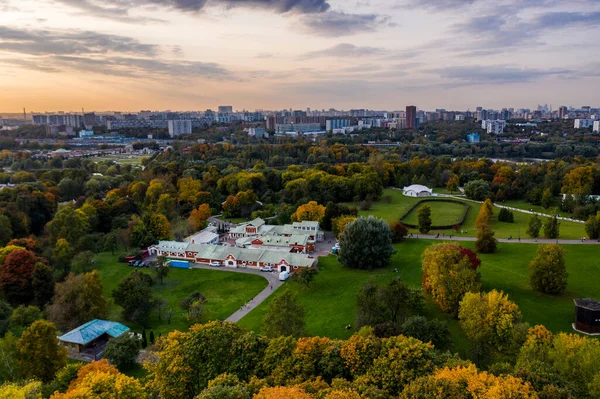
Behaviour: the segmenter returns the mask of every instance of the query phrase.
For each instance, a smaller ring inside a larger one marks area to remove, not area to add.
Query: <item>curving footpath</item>
[[[253,269],[235,268],[217,267],[213,267],[206,265],[196,264],[190,268],[196,269],[219,270],[226,272],[242,273],[259,275],[263,277],[267,280],[268,284],[266,288],[258,294],[247,304],[227,318],[226,321],[237,322],[250,312],[267,298],[281,286],[285,283],[279,280],[279,273],[275,272],[263,272]]]

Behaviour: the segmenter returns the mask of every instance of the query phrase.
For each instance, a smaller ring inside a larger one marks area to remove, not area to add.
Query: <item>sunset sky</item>
[[[600,106],[600,0],[332,0],[0,0],[0,112],[18,112],[25,106],[28,111],[127,110],[202,110],[228,104],[236,109],[327,108],[362,108],[396,110],[413,103],[421,108],[472,109],[479,105],[489,108],[514,107],[534,107],[538,104]]]

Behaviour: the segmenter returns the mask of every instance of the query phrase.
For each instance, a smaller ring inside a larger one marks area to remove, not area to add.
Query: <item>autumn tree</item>
[[[78,371],[78,376],[70,385],[68,389],[65,393],[55,393],[50,399],[147,399],[148,397],[144,386],[136,379],[120,373],[114,366],[108,364],[107,360],[103,360],[87,364]]]
[[[592,166],[582,166],[573,169],[564,176],[562,183],[562,193],[573,195],[578,198],[586,196],[591,193],[594,182],[594,174]]]
[[[188,203],[193,206],[197,204],[197,196],[201,189],[201,182],[190,177],[185,177],[177,180],[178,193],[177,198],[180,203]]]
[[[303,335],[305,326],[305,311],[302,305],[297,302],[297,296],[290,291],[286,289],[282,294],[275,297],[269,304],[267,312],[264,322],[264,332],[267,337],[289,336],[298,337]]]
[[[544,224],[544,236],[549,239],[558,239],[560,234],[560,223],[557,218],[556,216],[552,217],[549,217]]]
[[[553,200],[552,192],[550,188],[546,188],[543,192],[541,200],[541,204],[544,209],[548,209],[552,204],[552,198]]]
[[[32,279],[35,268],[36,258],[34,254],[30,251],[22,249],[18,249],[9,253],[0,267],[0,290],[4,298],[12,305],[17,305],[31,302],[34,297],[32,290]]]
[[[48,318],[52,321],[62,330],[70,330],[84,323],[93,319],[105,319],[108,311],[108,303],[103,295],[103,283],[99,272],[95,270],[92,272],[80,275],[70,274],[64,282],[56,284],[55,294],[52,303],[48,308]]]
[[[477,354],[481,355],[486,353],[490,350],[505,354],[512,354],[516,352],[524,340],[527,328],[522,322],[522,315],[517,305],[508,298],[504,293],[494,290],[486,293],[466,293],[460,303],[458,318],[461,326],[469,340],[476,346]]]
[[[429,205],[423,205],[418,212],[418,227],[420,232],[424,234],[428,233],[431,229],[432,222],[431,215],[431,209]]]
[[[356,220],[355,216],[348,215],[344,215],[339,217],[332,220],[332,231],[334,235],[338,238],[339,238],[344,231],[347,225],[352,222]]]
[[[20,357],[19,362],[19,368],[26,378],[30,378],[39,379],[45,382],[51,381],[58,370],[66,365],[67,359],[67,350],[58,344],[57,333],[56,329],[53,323],[43,320],[38,320],[26,329],[17,344]]]
[[[208,219],[211,215],[210,206],[206,203],[200,205],[197,209],[193,209],[188,219],[188,221],[195,231],[200,230],[205,227]]]
[[[346,205],[342,204],[338,204],[333,202],[328,202],[326,206],[325,211],[323,218],[321,222],[321,227],[323,230],[330,231],[333,229],[332,221],[342,216],[351,216],[358,217],[358,209],[355,207],[350,207]]]
[[[455,174],[453,173],[448,180],[446,185],[446,189],[452,194],[455,190],[456,191],[459,185],[459,177]]]
[[[26,381],[24,382],[11,382],[0,385],[0,397],[6,399],[42,399],[42,383],[39,381]]]
[[[424,252],[422,257],[423,277],[423,287],[426,292],[430,293],[433,299],[443,311],[457,317],[459,309],[459,304],[466,292],[479,292],[481,287],[480,276],[477,269],[481,262],[474,254],[470,254],[469,250],[455,243],[443,243],[430,246]]]
[[[222,205],[223,212],[223,216],[226,218],[238,217],[240,214],[240,207],[239,200],[235,196],[231,195],[226,198],[226,199]]]
[[[408,228],[403,224],[399,221],[389,222],[389,226],[392,233],[392,242],[394,243],[398,243],[402,241],[408,234]]]
[[[360,217],[353,222],[347,225],[339,240],[340,246],[340,253],[339,260],[341,264],[348,268],[363,269],[369,270],[386,266],[395,250],[392,245],[392,235],[389,226],[384,220],[369,216],[368,218]]]
[[[417,379],[411,382],[402,392],[398,399],[432,399],[437,398],[470,399],[476,398],[497,399],[509,398],[514,399],[538,399],[538,395],[529,383],[510,375],[496,376],[487,372],[479,372],[474,365],[462,365],[454,368],[445,367],[437,369],[434,373]]]
[[[325,214],[325,207],[319,204],[315,201],[311,201],[298,207],[296,211],[291,215],[291,220],[295,222],[308,221],[312,221],[321,222]]]
[[[497,241],[494,236],[495,234],[488,225],[478,229],[476,234],[477,238],[475,245],[476,250],[480,253],[492,253],[496,251],[497,247]]]
[[[167,218],[162,214],[156,212],[148,211],[140,218],[134,217],[131,222],[131,241],[134,246],[138,248],[145,248],[161,240],[169,240],[172,235],[171,226]]]
[[[176,331],[170,333],[165,337],[157,342],[157,351],[155,360],[144,363],[144,367],[148,370],[148,389],[155,391],[164,399],[193,398],[208,386],[208,382],[233,368],[236,360],[236,354],[248,352],[246,348],[242,349],[238,342],[245,335],[245,331],[233,323],[218,321],[214,321],[204,324],[192,325],[187,333]],[[258,359],[252,360],[247,356],[248,361],[242,366],[247,370],[252,370],[256,368]]]
[[[30,305],[28,306],[22,305],[14,309],[10,317],[10,322],[11,330],[19,337],[22,333],[22,332],[37,320],[42,320],[42,313],[38,307]]]
[[[540,218],[535,214],[530,217],[527,232],[528,235],[536,240],[539,236],[539,234],[542,226],[542,222]]]
[[[491,224],[493,213],[493,205],[490,199],[486,199],[481,206],[475,222],[476,229],[481,229],[485,227],[489,227]]]
[[[0,340],[0,381],[15,381],[21,379],[21,374],[18,365],[18,360],[20,356],[18,348],[18,340],[12,332],[7,332]]]
[[[566,289],[568,277],[564,258],[565,250],[558,245],[555,244],[539,245],[536,253],[536,257],[530,262],[528,267],[529,271],[530,283],[533,289],[539,292],[554,295],[562,294]]]
[[[298,387],[286,387],[280,386],[271,388],[267,387],[263,387],[252,399],[312,399],[312,396],[305,392],[302,388]]]

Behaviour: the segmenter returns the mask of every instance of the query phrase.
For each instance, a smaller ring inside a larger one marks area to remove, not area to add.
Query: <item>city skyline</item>
[[[557,0],[453,0],[399,1],[377,0],[344,2],[337,0],[118,0],[0,0],[0,111],[19,113],[25,106],[29,112],[93,110],[98,111],[156,109],[200,110],[233,103],[235,109],[342,109],[359,108],[397,110],[411,103],[422,109],[472,109],[479,105],[489,108],[529,108],[537,104],[599,106],[600,97],[594,87],[600,87],[600,46],[596,39],[600,33],[600,1],[578,0],[565,5]]]

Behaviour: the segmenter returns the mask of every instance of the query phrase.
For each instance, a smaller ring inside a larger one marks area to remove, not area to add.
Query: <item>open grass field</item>
[[[154,329],[155,333],[165,333],[176,329],[183,331],[187,330],[188,326],[182,310],[179,305],[181,300],[196,290],[202,293],[207,299],[206,307],[207,313],[207,320],[222,320],[228,317],[267,286],[267,280],[257,275],[234,273],[218,270],[188,269],[172,269],[162,285],[158,282],[154,283],[153,290],[156,295],[165,299],[174,310],[171,324],[158,320],[157,315],[152,314],[150,331]],[[109,316],[111,320],[121,321],[121,308],[113,303],[111,293],[125,277],[132,273],[135,269],[117,261],[117,257],[107,253],[101,253],[96,258],[96,267],[101,273],[104,283],[104,295],[111,303]],[[124,323],[138,331],[140,326]],[[150,273],[149,269],[138,269],[142,272]]]
[[[402,195],[401,190],[389,189],[385,189],[381,200],[373,203],[370,210],[360,211],[361,216],[373,215],[388,221],[398,220],[419,198],[406,197]],[[519,237],[528,238],[526,234],[529,220],[531,215],[524,213],[514,212],[514,223],[498,222],[499,208],[495,208],[492,220],[492,228],[495,232],[497,238],[507,238],[511,236],[515,239]],[[433,230],[428,234],[448,234],[452,231],[454,235],[470,237],[476,237],[475,222],[480,206],[478,203],[470,202],[471,208],[468,213],[462,226],[462,230],[466,230],[466,233],[457,233],[450,230]],[[560,221],[560,239],[578,239],[586,235],[584,225],[580,223],[565,221]],[[436,216],[432,208],[432,219],[433,225],[440,224],[436,219]],[[521,203],[521,208],[530,209],[523,204],[527,203]],[[411,211],[411,217],[413,213],[416,221],[417,213]],[[390,199],[389,204],[385,199],[387,195]],[[514,206],[513,203],[506,203],[506,205]],[[414,229],[412,233],[418,233]],[[540,234],[543,235],[543,228]]]
[[[133,165],[141,165],[144,158],[148,158],[148,155],[128,155],[125,154],[121,155],[109,155],[102,157],[92,158],[96,162],[107,161],[111,161],[119,164],[128,165],[128,164]]]
[[[464,212],[467,204],[462,205],[458,203],[439,200],[432,200],[424,202],[413,210],[402,219],[403,222],[413,225],[418,225],[418,215],[421,208],[426,205],[431,208],[431,218],[435,225],[452,225],[462,218]]]
[[[563,217],[569,217],[573,215],[570,213],[561,211],[559,206],[554,205],[546,209],[539,205],[533,205],[529,203],[525,200],[510,200],[501,204],[503,205],[525,210],[531,210],[539,213],[551,215],[559,215]],[[560,200],[559,198],[555,198],[554,203],[558,204]]]
[[[308,288],[293,282],[288,282],[266,301],[239,322],[241,326],[260,332],[269,301],[276,295],[280,295],[286,288],[298,293],[300,303],[306,308],[306,334],[346,339],[353,332],[343,329],[346,324],[354,325],[356,310],[356,296],[362,284],[372,278],[383,284],[399,276],[413,289],[421,286],[421,255],[424,249],[435,242],[427,240],[408,240],[395,246],[398,251],[387,268],[373,271],[364,271],[344,269],[333,255],[319,259],[320,272],[312,286]],[[598,250],[593,246],[564,246],[567,250],[566,261],[569,274],[569,282],[566,294],[555,297],[536,293],[529,287],[527,265],[535,255],[537,245],[499,243],[497,254],[481,255],[482,263],[480,268],[484,290],[499,289],[509,294],[510,299],[518,304],[525,320],[532,325],[543,324],[553,331],[570,331],[573,318],[573,297],[598,297],[600,293],[596,283],[600,280],[600,265],[593,259]],[[454,343],[454,350],[463,356],[468,356],[468,343],[457,321],[442,313],[430,299],[426,298],[426,316],[447,321]],[[399,268],[399,274],[394,273],[395,268]],[[473,242],[463,244],[472,247]]]

